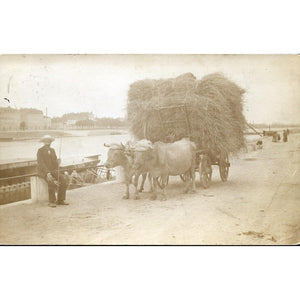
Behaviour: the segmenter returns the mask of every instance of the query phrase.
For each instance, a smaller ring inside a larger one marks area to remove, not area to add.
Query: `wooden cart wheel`
[[[230,165],[227,153],[226,155],[221,156],[219,163],[219,171],[221,179],[224,182],[226,182],[228,178],[229,169]]]
[[[160,177],[162,176],[158,177],[157,182],[158,185],[161,190],[162,188],[162,177]],[[169,176],[167,178],[166,185],[165,188],[168,184],[169,180]]]
[[[205,189],[209,187],[211,183],[212,171],[211,164],[210,166],[209,158],[205,155],[201,157],[201,160],[199,165],[200,183],[202,186]]]
[[[107,169],[106,177],[106,181],[107,179],[108,181],[112,179],[112,177],[111,170],[109,169]]]

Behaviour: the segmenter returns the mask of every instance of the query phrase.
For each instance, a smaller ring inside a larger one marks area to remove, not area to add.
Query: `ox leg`
[[[126,192],[124,196],[123,195],[123,199],[129,199],[129,195],[130,197],[129,192],[129,183],[126,183]]]
[[[191,181],[191,191],[192,193],[196,193],[195,178],[195,174],[196,158],[196,152],[192,150],[192,158],[190,171]]]
[[[167,176],[163,176],[162,179],[162,199],[165,200],[166,200],[166,198],[165,189],[167,185],[168,175]]]
[[[134,179],[135,195],[135,199],[140,199],[139,195],[138,184],[139,174],[137,175],[135,175]],[[144,176],[143,178],[143,183],[144,181]]]
[[[191,171],[191,184],[192,188],[191,191],[192,193],[196,193],[195,180],[195,171],[193,168]]]
[[[144,189],[144,184],[147,177],[147,173],[143,173],[142,176],[142,182],[140,187],[139,192],[142,192]]]
[[[184,193],[188,193],[190,189],[191,181],[191,175],[189,171],[185,173],[186,177],[185,188]]]
[[[150,186],[150,192],[153,192],[153,181],[152,177],[150,173],[148,173],[148,179]]]
[[[157,179],[158,181],[157,177],[153,177],[152,180],[153,178],[153,191],[151,197],[152,200],[155,200],[157,197],[157,184],[158,186]]]

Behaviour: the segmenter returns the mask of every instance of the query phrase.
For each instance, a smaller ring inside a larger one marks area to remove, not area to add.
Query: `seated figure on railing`
[[[49,135],[45,135],[40,141],[45,145],[39,149],[37,153],[37,167],[38,175],[46,180],[48,184],[49,202],[49,207],[56,207],[56,205],[69,205],[65,202],[67,185],[68,185],[65,175],[59,173],[59,163],[54,149],[50,147],[51,144],[55,139]],[[57,190],[57,200],[55,193]]]

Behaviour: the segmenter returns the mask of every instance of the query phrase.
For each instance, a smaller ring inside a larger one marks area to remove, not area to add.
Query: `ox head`
[[[131,141],[127,141],[124,147],[124,153],[128,156],[132,157],[133,159],[134,155],[135,147],[135,143]]]
[[[107,159],[104,165],[105,165],[106,168],[111,168],[122,165],[124,162],[124,155],[125,147],[122,143],[118,144],[120,143],[106,144],[105,142],[104,146],[109,148],[107,156]]]
[[[147,171],[149,162],[152,160],[153,156],[153,144],[148,140],[141,140],[136,143],[134,150],[134,155],[133,166],[135,170],[142,172]]]

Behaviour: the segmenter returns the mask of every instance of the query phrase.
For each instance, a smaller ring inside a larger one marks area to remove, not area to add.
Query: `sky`
[[[0,107],[29,107],[41,109],[45,114],[46,108],[50,117],[61,116],[66,113],[88,111],[99,117],[125,117],[126,111],[127,92],[132,82],[148,78],[155,79],[175,77],[184,73],[191,72],[199,79],[210,73],[220,72],[246,90],[244,97],[244,114],[248,122],[261,123],[273,123],[277,122],[292,123],[300,123],[300,56],[294,55],[1,55],[0,60]],[[10,104],[3,98],[8,98],[11,102]]]

